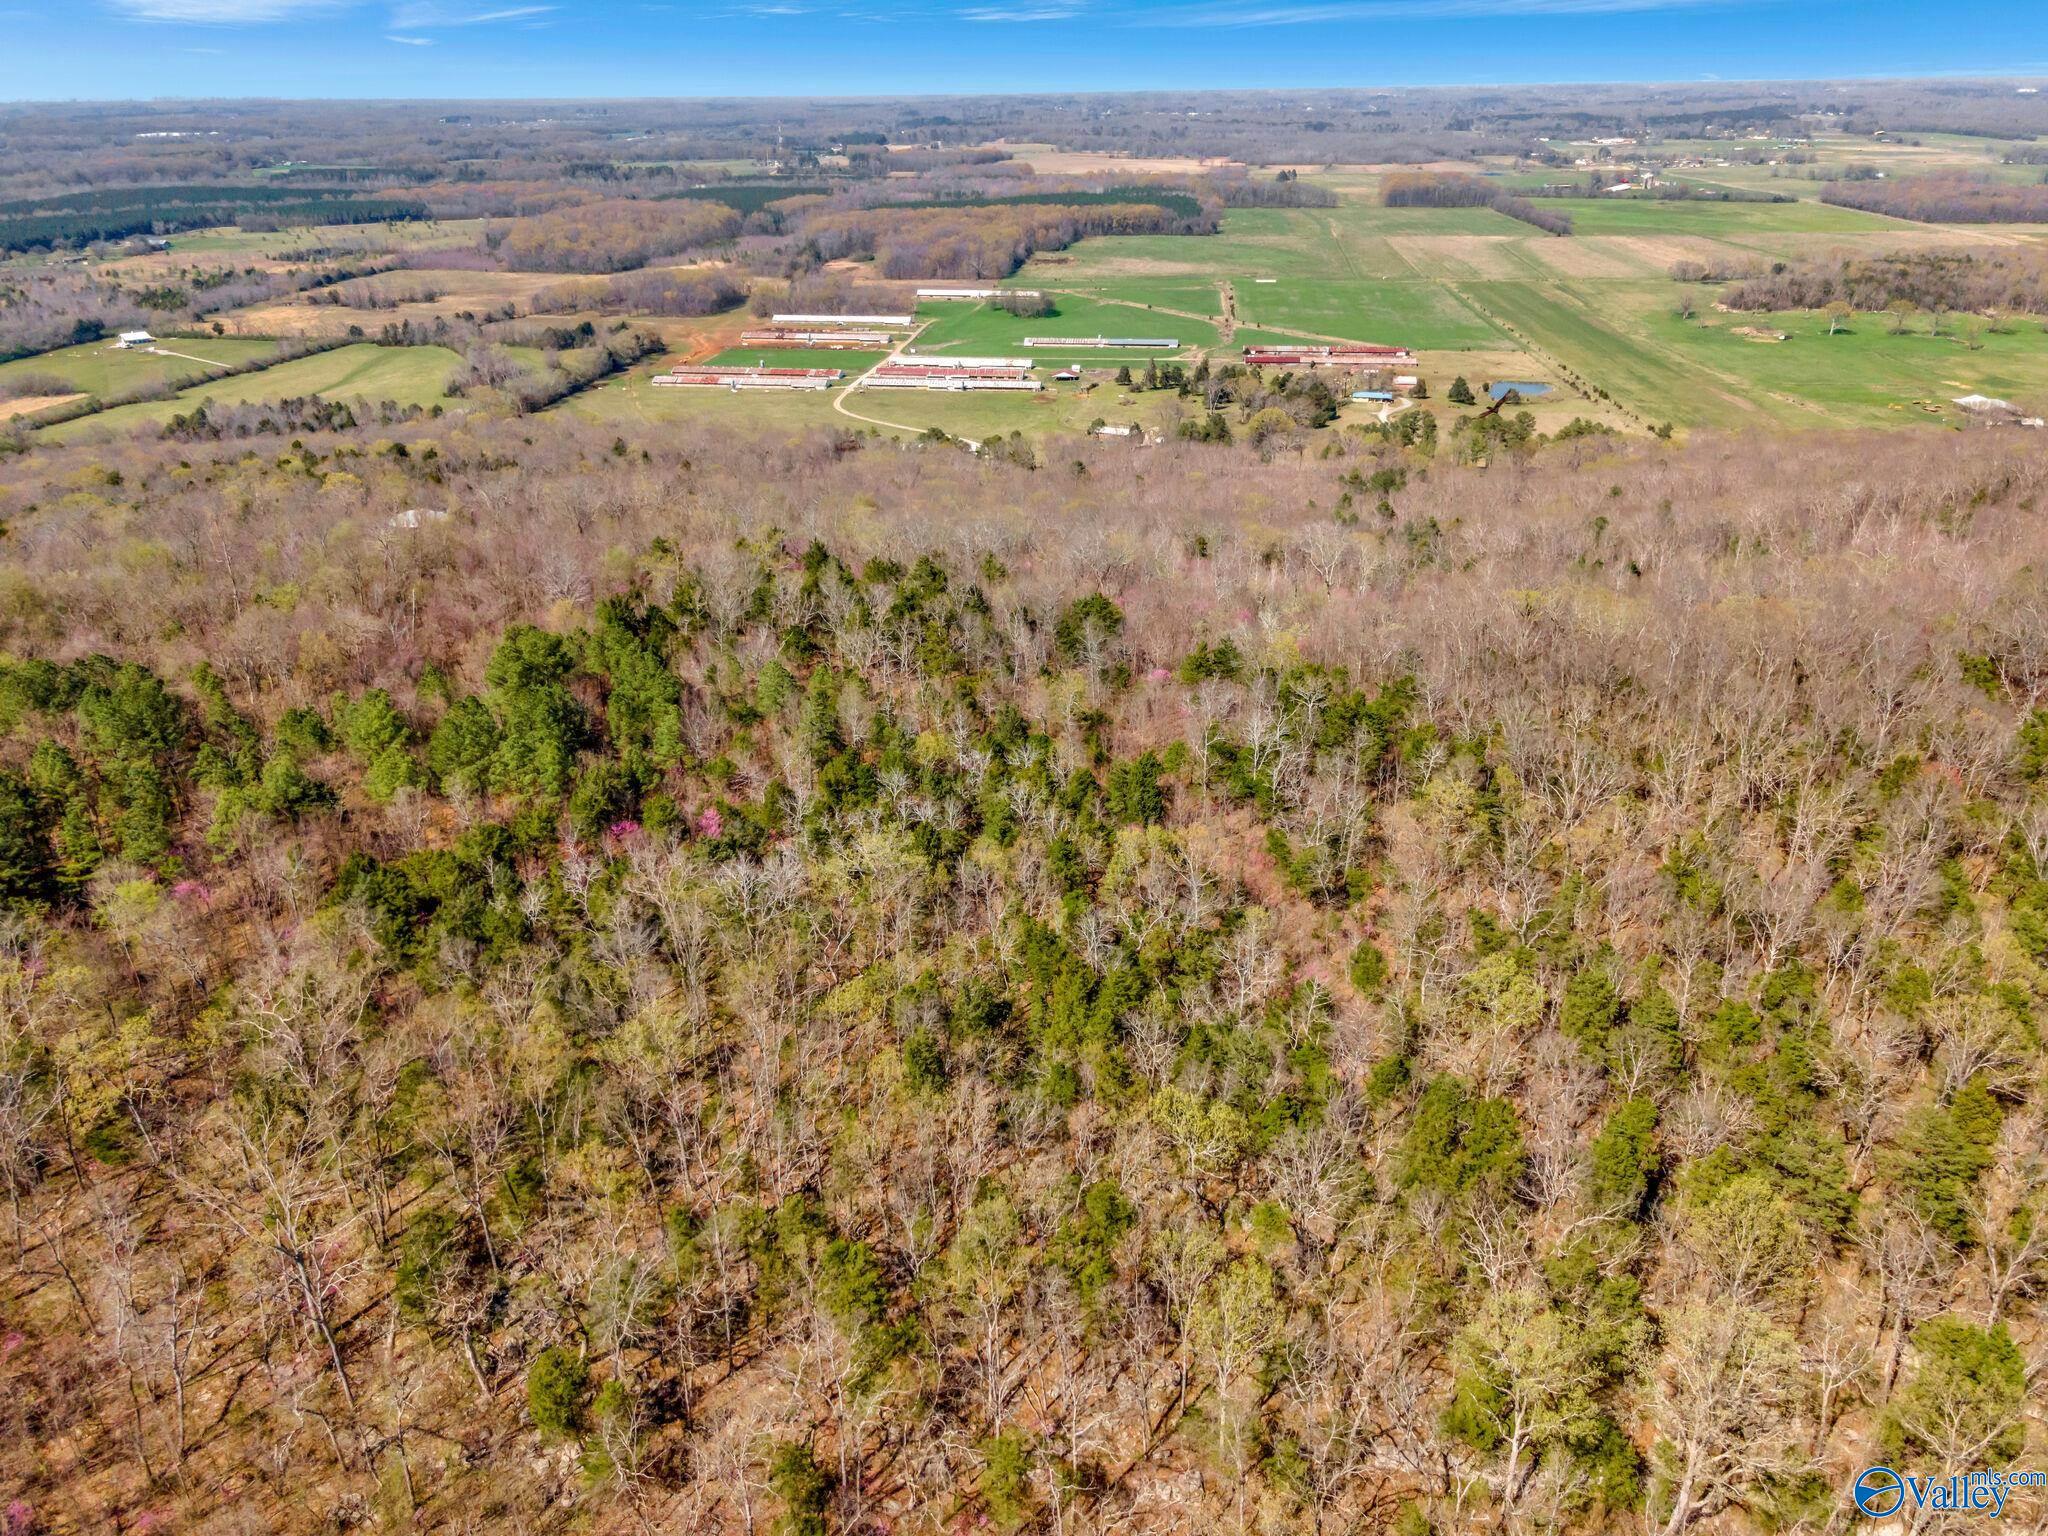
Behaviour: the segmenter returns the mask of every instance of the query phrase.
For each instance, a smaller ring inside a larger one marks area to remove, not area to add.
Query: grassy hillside
[[[268,339],[223,337],[199,339],[166,336],[158,345],[161,350],[117,349],[111,339],[78,345],[0,365],[0,386],[25,379],[46,377],[63,380],[71,390],[99,396],[117,395],[138,389],[208,377],[216,371],[208,364],[233,365],[260,358],[274,352],[276,343]]]
[[[191,387],[167,399],[122,406],[48,429],[48,436],[59,441],[89,434],[120,433],[162,424],[174,415],[188,413],[202,403],[255,404],[313,395],[336,399],[390,400],[402,405],[428,406],[445,401],[445,386],[460,360],[451,350],[435,347],[384,347],[365,343],[345,346],[254,372]]]

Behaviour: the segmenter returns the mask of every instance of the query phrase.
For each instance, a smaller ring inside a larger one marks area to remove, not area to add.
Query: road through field
[[[864,423],[917,434],[925,430],[916,426],[868,416],[850,409],[846,402],[878,369],[901,358],[902,354],[918,337],[930,322],[922,322],[914,327],[904,339],[857,378],[846,383],[833,397],[832,405],[835,412]],[[968,440],[971,447],[978,450],[979,444]]]
[[[190,354],[175,351],[159,346],[140,349],[157,355],[177,358],[201,363],[209,367],[226,368],[232,365]]]

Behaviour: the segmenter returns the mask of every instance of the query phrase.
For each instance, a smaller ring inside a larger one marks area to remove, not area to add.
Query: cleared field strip
[[[1406,345],[1425,350],[1448,351],[1495,346],[1502,340],[1499,329],[1465,302],[1450,285],[1442,283],[1347,280],[1304,281],[1284,280],[1274,284],[1237,284],[1235,288],[1241,316],[1247,326],[1282,329],[1349,340]]]
[[[922,307],[921,317],[929,321],[917,338],[913,349],[918,355],[1014,356],[1023,352],[1030,338],[1172,337],[1174,347],[1157,349],[1091,347],[1079,344],[1031,347],[1028,355],[1049,362],[1074,360],[1095,363],[1143,362],[1147,357],[1164,358],[1221,345],[1214,322],[1189,314],[1162,315],[1126,303],[1106,302],[1072,293],[1056,292],[1053,315],[1026,318],[986,305],[933,304]]]
[[[0,385],[43,379],[62,382],[69,387],[65,392],[111,397],[138,389],[203,379],[220,368],[240,365],[272,353],[277,345],[273,339],[168,337],[154,350],[115,347],[111,340],[83,344],[0,365]]]
[[[1558,367],[1603,390],[1642,426],[1667,418],[1690,424],[1700,418],[1673,408],[1701,395],[1702,381],[1674,360],[1642,346],[1598,318],[1557,286],[1531,283],[1471,284],[1472,299],[1481,309],[1498,315],[1511,332]],[[1728,410],[1741,409],[1740,395],[1729,397]]]
[[[429,405],[445,400],[445,385],[461,359],[453,351],[440,347],[395,348],[363,343],[331,350],[255,372],[196,385],[166,399],[122,406],[46,429],[46,436],[58,441],[105,432],[119,432],[160,425],[176,415],[188,414],[201,404],[252,405],[314,395],[333,400],[392,400],[402,405]]]

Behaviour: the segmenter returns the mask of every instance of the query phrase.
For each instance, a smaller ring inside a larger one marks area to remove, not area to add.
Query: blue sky
[[[2048,29],[2036,0],[1953,0],[1937,9],[1918,0],[903,0],[248,0],[0,0],[0,99],[256,96],[432,97],[831,95],[1024,91],[1845,77],[1943,74],[2048,74]]]

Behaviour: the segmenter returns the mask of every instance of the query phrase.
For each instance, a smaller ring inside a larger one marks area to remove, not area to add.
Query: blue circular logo
[[[1875,1519],[1887,1519],[1899,1512],[1905,1498],[1905,1485],[1899,1474],[1889,1467],[1873,1466],[1860,1473],[1852,1487],[1852,1498],[1862,1515]]]

